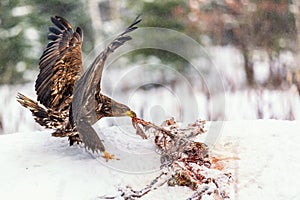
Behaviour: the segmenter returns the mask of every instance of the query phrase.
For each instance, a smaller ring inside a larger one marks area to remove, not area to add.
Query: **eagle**
[[[48,38],[50,40],[39,61],[39,73],[35,82],[35,89],[37,96],[36,101],[20,93],[17,94],[17,101],[23,106],[30,110],[36,122],[46,128],[55,130],[51,135],[57,137],[69,137],[70,145],[82,142],[86,148],[94,152],[102,152],[107,153],[101,140],[92,125],[104,117],[116,117],[127,116],[135,119],[136,115],[128,106],[124,105],[101,93],[101,81],[102,73],[105,62],[109,55],[126,42],[133,39],[127,34],[137,29],[137,25],[141,20],[139,15],[134,21],[126,30],[116,37],[95,59],[88,69],[84,72],[82,61],[82,52],[83,32],[80,27],[73,29],[70,23],[62,17],[55,16],[50,18],[54,26],[50,27]]]

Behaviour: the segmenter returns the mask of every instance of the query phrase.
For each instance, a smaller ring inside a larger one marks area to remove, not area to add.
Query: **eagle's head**
[[[123,104],[116,102],[115,101],[112,105],[112,116],[115,117],[127,116],[132,118],[135,117],[136,117],[136,113],[133,111],[127,106]]]
[[[106,96],[102,95],[102,98],[105,99],[101,107],[100,113],[102,116],[103,117],[120,117],[125,116],[132,117],[130,118],[136,117],[136,113],[133,111],[127,106],[121,103],[117,102]]]

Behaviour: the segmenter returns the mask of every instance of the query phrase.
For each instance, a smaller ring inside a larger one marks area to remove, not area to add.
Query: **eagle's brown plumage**
[[[132,38],[126,34],[136,29],[135,25],[141,21],[139,17],[121,34],[108,45],[104,51],[99,54],[91,65],[83,75],[81,47],[83,36],[82,30],[77,27],[75,32],[68,21],[61,17],[55,16],[50,19],[56,27],[49,27],[50,33],[47,37],[50,41],[47,46],[40,59],[39,65],[40,71],[36,81],[35,88],[37,95],[37,101],[32,100],[24,95],[19,93],[17,99],[20,104],[31,111],[37,123],[46,128],[55,129],[54,136],[69,136],[71,146],[75,141],[82,141],[87,147],[93,151],[104,151],[105,149],[100,139],[94,130],[91,125],[103,117],[126,116],[132,117],[136,114],[126,106],[102,94],[100,84],[104,63],[110,53]]]
[[[47,36],[50,41],[47,46],[40,59],[39,64],[40,72],[36,81],[35,88],[37,95],[37,100],[48,108],[58,111],[68,111],[71,103],[74,85],[77,79],[81,76],[83,71],[81,50],[83,35],[82,31],[78,26],[74,32],[69,22],[61,17],[56,16],[51,18],[51,20],[56,27],[49,27],[50,34]]]

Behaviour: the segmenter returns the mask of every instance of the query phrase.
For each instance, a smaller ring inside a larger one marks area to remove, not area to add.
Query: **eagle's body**
[[[50,41],[47,46],[40,59],[39,65],[40,71],[35,84],[35,88],[37,95],[37,101],[32,100],[24,95],[19,93],[17,97],[18,102],[23,106],[29,109],[32,113],[36,122],[46,128],[55,129],[53,136],[69,136],[71,146],[74,142],[82,141],[87,147],[93,151],[104,151],[105,149],[100,139],[92,127],[92,125],[103,117],[124,116],[134,117],[135,113],[129,109],[126,105],[121,104],[102,94],[100,84],[104,63],[110,53],[132,38],[126,34],[136,29],[135,25],[141,21],[139,17],[120,35],[109,44],[104,51],[100,53],[84,74],[83,72],[81,46],[82,46],[83,35],[82,31],[78,26],[74,32],[68,21],[61,17],[55,16],[50,19],[56,27],[49,27],[50,33],[48,37]]]

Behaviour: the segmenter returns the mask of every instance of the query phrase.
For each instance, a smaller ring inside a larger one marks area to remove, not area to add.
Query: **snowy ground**
[[[115,127],[101,129],[106,139],[107,146],[111,153],[116,153],[121,160],[114,160],[107,163],[101,159],[96,159],[83,149],[77,146],[69,147],[66,138],[52,138],[49,131],[8,134],[0,136],[0,195],[1,199],[96,199],[104,194],[115,195],[119,185],[125,186],[129,185],[137,189],[141,188],[147,184],[159,174],[157,155],[148,153],[154,150],[152,143],[130,135],[123,134],[121,130]],[[257,120],[255,121],[236,121],[224,122],[220,137],[212,151],[212,155],[222,158],[228,161],[226,169],[232,172],[235,181],[232,186],[234,190],[233,199],[247,200],[258,199],[299,199],[300,194],[298,181],[300,177],[300,147],[298,143],[300,139],[300,121]],[[147,195],[142,199],[184,199],[193,193],[189,188],[179,187],[170,188],[165,186]],[[125,152],[137,155],[137,159],[131,159],[130,167],[126,169],[126,158],[121,156]],[[153,167],[140,170],[148,163],[153,163]],[[111,148],[109,146],[115,144],[120,151]],[[132,173],[137,165],[140,173]],[[213,134],[208,125],[209,134]]]
[[[161,67],[155,68],[156,64],[150,62],[144,65],[123,69],[112,67],[110,71],[104,72],[103,85],[103,91],[110,96],[130,106],[140,117],[158,124],[163,120],[172,116],[180,120],[182,116],[187,115],[191,117],[190,122],[196,118],[234,120],[223,123],[221,136],[212,150],[212,155],[222,158],[227,161],[226,170],[231,171],[235,179],[232,188],[234,192],[232,199],[286,199],[293,200],[300,199],[298,179],[300,178],[300,147],[298,143],[300,139],[300,99],[295,87],[285,91],[276,90],[244,89],[245,77],[243,72],[241,55],[233,48],[214,48],[212,52],[212,58],[221,76],[216,78],[215,74],[210,78],[209,74],[196,74],[192,82],[186,82],[184,75],[166,68],[158,78],[175,77],[177,87],[167,84],[147,90],[140,89],[149,83],[161,83],[161,80],[152,79]],[[51,131],[46,131],[35,123],[29,111],[19,105],[15,98],[17,91],[36,99],[33,83],[20,86],[1,86],[0,113],[0,161],[0,199],[94,199],[105,194],[112,195],[116,194],[118,186],[130,185],[135,189],[140,189],[154,179],[159,173],[159,157],[154,151],[154,144],[150,141],[142,140],[134,135],[134,131],[110,126],[114,124],[121,124],[128,123],[128,119],[119,119],[115,121],[103,120],[97,123],[99,132],[102,136],[110,153],[115,153],[120,160],[114,160],[107,163],[102,159],[94,157],[88,152],[78,146],[70,147],[66,138],[54,138],[50,136]],[[189,188],[179,187],[163,187],[147,195],[142,199],[185,199],[193,193]],[[225,90],[218,93],[206,92],[200,82],[204,76],[207,82],[219,83],[219,78],[223,78]],[[215,139],[219,135],[218,128],[209,128],[208,136],[206,141],[210,144],[215,144]],[[261,81],[269,75],[260,71],[255,71]],[[268,120],[269,118],[295,120],[299,121],[290,121]],[[151,70],[143,67],[152,65]],[[235,121],[244,119],[249,121]],[[212,108],[218,111],[213,113]],[[260,118],[265,120],[254,120]]]

